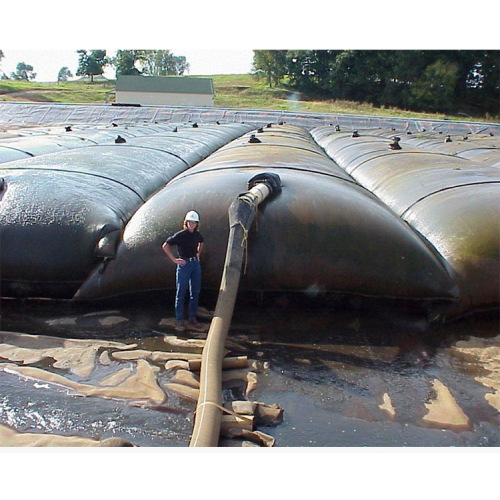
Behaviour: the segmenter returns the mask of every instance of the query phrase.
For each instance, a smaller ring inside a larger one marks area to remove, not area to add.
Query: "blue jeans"
[[[189,285],[190,294],[189,299],[189,307],[188,309],[189,319],[195,319],[198,307],[198,303],[201,286],[201,269],[200,262],[196,260],[197,261],[186,261],[184,266],[177,265],[176,278],[176,291],[175,308],[176,320],[180,321],[184,320],[184,305],[186,293]]]

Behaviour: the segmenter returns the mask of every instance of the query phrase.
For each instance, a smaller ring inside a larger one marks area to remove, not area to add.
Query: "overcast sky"
[[[6,56],[0,63],[0,71],[10,75],[20,61],[33,66],[37,81],[56,81],[60,67],[67,66],[75,75],[78,62],[77,48],[168,49],[176,55],[185,55],[190,65],[190,75],[248,73],[251,69],[254,49],[499,49],[498,22],[493,0],[483,0],[480,21],[471,20],[470,10],[434,0],[420,0],[417,5],[382,1],[361,3],[310,1],[292,4],[288,2],[252,3],[236,3],[231,0],[218,0],[214,2],[159,2],[155,0],[142,0],[137,3],[119,3],[103,4],[102,0],[88,0],[72,9],[66,0],[47,0],[30,4],[22,11],[14,1],[3,5],[1,14],[0,47]],[[107,76],[115,76],[112,68]],[[107,49],[113,55],[117,49]]]

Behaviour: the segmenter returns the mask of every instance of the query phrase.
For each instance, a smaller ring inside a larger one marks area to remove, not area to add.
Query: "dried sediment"
[[[395,418],[396,412],[395,408],[393,407],[391,399],[388,393],[384,393],[383,396],[383,403],[379,405],[380,409],[385,412],[393,419]]]
[[[469,358],[473,364],[484,367],[483,372],[474,376],[474,379],[492,391],[485,394],[485,398],[488,403],[500,413],[500,347],[498,343],[500,339],[497,337],[494,339],[485,339],[473,338],[467,341],[459,341],[452,349],[455,355],[460,357],[467,363]]]
[[[68,370],[72,373],[81,377],[87,377],[94,371],[97,354],[101,349],[112,348],[117,350],[135,348],[136,344],[126,344],[118,342],[84,340],[72,339],[62,339],[51,337],[5,332],[1,332],[0,337],[3,341],[0,345],[0,358],[24,365],[32,365],[40,362],[45,359],[54,359],[53,367],[62,370]]]
[[[131,447],[134,445],[129,442],[120,438],[109,438],[101,440],[94,439],[76,436],[66,436],[50,434],[25,433],[19,432],[9,427],[0,424],[0,442],[2,446],[7,447]]]
[[[138,350],[134,350],[115,352],[112,353],[112,358],[121,361],[136,361],[140,359],[146,359],[153,362],[161,362],[165,363],[169,360],[183,360],[185,361],[201,359],[201,354],[195,353],[187,353],[156,351],[143,350],[139,349]]]
[[[125,404],[153,409],[163,409],[168,398],[173,395],[192,403],[198,401],[200,384],[199,373],[202,351],[206,341],[197,339],[186,339],[167,335],[163,337],[165,350],[148,350],[129,343],[101,341],[64,339],[54,337],[7,333],[1,332],[0,340],[0,357],[7,361],[0,364],[0,370],[30,380],[45,384],[48,389],[52,386],[65,389],[71,395],[119,400]],[[240,445],[272,446],[275,439],[255,430],[256,425],[276,425],[281,419],[283,410],[276,405],[274,407],[249,401],[236,401],[224,410],[223,426],[220,438],[228,437],[233,441],[238,438]],[[125,445],[119,440],[105,440],[101,441],[73,436],[44,435],[5,428],[0,431],[0,444],[7,446],[117,446]],[[268,363],[250,360],[245,356],[226,357],[222,376],[224,387],[241,389],[246,396],[255,389],[258,381],[257,373],[267,369]]]
[[[472,424],[468,416],[465,414],[456,401],[451,392],[440,380],[434,378],[433,383],[433,388],[436,396],[430,402],[425,404],[428,412],[422,419],[430,426],[457,431],[470,430]]]
[[[125,378],[121,378],[121,382],[117,385],[96,386],[77,382],[61,375],[50,372],[39,368],[27,366],[19,366],[14,364],[4,363],[0,364],[0,369],[33,380],[50,383],[70,390],[74,394],[82,396],[97,396],[112,399],[123,399],[128,401],[129,403],[144,406],[155,406],[160,405],[166,401],[167,396],[157,383],[157,375],[159,368],[151,365],[144,360],[138,360],[136,371]]]

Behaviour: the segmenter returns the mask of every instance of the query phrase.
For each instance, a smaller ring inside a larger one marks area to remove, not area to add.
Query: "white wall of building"
[[[140,92],[120,91],[116,90],[115,103],[139,104],[146,105],[201,106],[214,106],[214,96],[209,94],[177,93],[155,92]]]

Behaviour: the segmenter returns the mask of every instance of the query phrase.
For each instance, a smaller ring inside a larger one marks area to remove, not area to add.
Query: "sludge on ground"
[[[285,410],[281,424],[258,429],[275,438],[275,447],[495,447],[500,445],[500,341],[498,312],[479,314],[448,324],[429,325],[422,314],[399,307],[370,307],[352,301],[313,307],[299,300],[269,297],[256,304],[238,300],[228,339],[232,352],[269,365],[257,374],[257,385],[247,396],[242,381],[225,389],[224,399],[248,399],[281,406]],[[42,336],[36,349],[57,349],[66,338],[88,342],[72,358],[71,343],[63,345],[64,357],[56,352],[40,359],[13,361],[10,348],[28,346],[26,338],[14,340],[4,333],[2,337],[0,384],[4,396],[0,408],[0,425],[24,433],[76,436],[91,441],[119,438],[137,447],[188,447],[196,401],[168,390],[167,385],[172,382],[173,372],[164,369],[165,360],[114,358],[111,353],[133,349],[143,352],[165,351],[164,335],[203,340],[206,334],[198,332],[174,332],[169,321],[173,315],[172,298],[160,294],[142,301],[118,299],[106,302],[81,304],[10,300],[2,302],[0,330]],[[147,396],[105,397],[81,386],[111,386],[110,376],[121,390],[131,376],[140,377]],[[12,364],[24,369],[44,368],[71,381],[74,385],[65,387],[56,381],[41,381],[16,372]],[[84,369],[83,359],[90,360],[90,368]],[[209,300],[206,309],[214,309]]]

